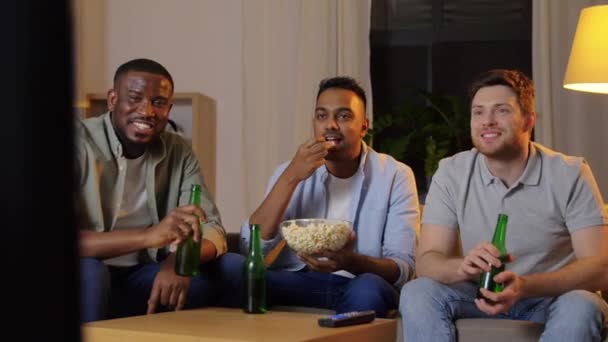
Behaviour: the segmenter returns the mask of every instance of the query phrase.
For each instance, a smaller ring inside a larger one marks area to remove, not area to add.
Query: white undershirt
[[[328,198],[327,219],[338,219],[350,221],[352,219],[350,210],[352,201],[352,189],[356,180],[356,174],[348,178],[339,178],[328,172],[327,187],[327,196]],[[356,277],[350,272],[344,270],[340,270],[332,273],[334,274],[350,278]]]
[[[144,153],[141,157],[134,159],[126,159],[126,176],[123,194],[119,212],[114,225],[113,230],[129,229],[147,227],[153,224],[147,204],[147,191],[145,185],[145,161],[147,153]],[[125,267],[139,264],[138,252],[134,252],[128,254],[104,260],[104,264],[115,266],[121,266]]]
[[[347,178],[339,178],[328,173],[327,186],[327,196],[328,198],[327,219],[338,219],[350,221],[351,217],[350,209],[352,200],[352,188],[354,185],[356,177],[354,176]]]

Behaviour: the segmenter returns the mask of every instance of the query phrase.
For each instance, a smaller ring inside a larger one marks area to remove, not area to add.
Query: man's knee
[[[401,290],[399,308],[403,315],[407,314],[408,310],[411,310],[414,314],[418,308],[423,307],[429,304],[432,300],[436,298],[442,284],[432,279],[423,277],[412,280],[406,283]]]
[[[553,310],[557,310],[558,316],[564,315],[568,315],[577,320],[587,321],[592,320],[601,322],[606,320],[605,316],[608,314],[608,307],[601,297],[595,293],[583,290],[575,290],[565,293],[557,298],[554,304]]]
[[[352,280],[343,300],[346,304],[355,302],[364,307],[369,309],[374,308],[380,317],[386,317],[387,310],[396,309],[398,304],[398,294],[392,286],[385,280],[376,274],[366,273],[358,276]]]
[[[101,261],[97,259],[93,258],[80,258],[80,274],[82,287],[83,286],[89,285],[98,287],[99,286],[109,287],[110,277],[109,271],[106,265]]]
[[[385,280],[381,277],[375,274],[369,273],[365,273],[358,276],[353,280],[354,284],[353,283],[352,289],[358,291],[368,291],[372,293],[382,293],[388,291],[393,291],[391,285]]]
[[[243,264],[245,260],[245,257],[239,254],[233,253],[226,253],[218,258],[217,262],[221,271],[231,275],[241,275],[242,271]]]

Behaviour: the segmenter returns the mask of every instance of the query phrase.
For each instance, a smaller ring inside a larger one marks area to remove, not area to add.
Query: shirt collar
[[[529,154],[527,163],[524,171],[516,183],[519,183],[527,185],[538,185],[540,181],[541,165],[540,157],[534,143],[530,142],[529,145]],[[491,174],[485,160],[483,154],[479,153],[479,161],[481,164],[481,175],[483,183],[487,186],[493,183],[497,178]]]
[[[104,118],[104,123],[109,140],[110,145],[110,149],[115,157],[122,157],[122,146],[117,136],[111,120],[112,113],[110,111]]]
[[[518,182],[527,185],[538,185],[540,181],[541,172],[542,164],[540,156],[536,147],[534,143],[530,142],[529,145],[529,152],[528,161],[525,169],[523,173]]]

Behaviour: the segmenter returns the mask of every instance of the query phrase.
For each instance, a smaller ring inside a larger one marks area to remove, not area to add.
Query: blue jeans
[[[80,258],[81,282],[81,323],[111,318],[139,315],[145,314],[147,309],[147,301],[151,293],[154,280],[161,264],[155,263],[148,263],[130,267],[108,267],[100,260],[93,258]],[[242,299],[242,268],[244,257],[237,254],[229,253],[223,255],[219,258],[202,265],[201,274],[193,278],[187,296],[185,308],[194,308],[211,305],[236,307],[241,305]],[[166,307],[161,306],[158,311],[168,311]]]
[[[518,301],[508,312],[494,316],[487,315],[478,309],[473,301],[476,295],[477,288],[474,283],[464,282],[447,285],[427,278],[419,278],[406,284],[401,291],[400,309],[402,320],[405,341],[456,341],[455,320],[462,318],[496,318],[531,321],[545,324],[545,329],[540,339],[546,341],[600,341],[608,317],[608,305],[597,294],[582,290],[571,291],[560,296],[552,298],[529,298]]]
[[[369,273],[362,274],[352,279],[328,273],[315,272],[304,270],[295,272],[283,270],[267,270],[267,298],[269,306],[283,305],[313,307],[330,309],[340,313],[354,311],[375,310],[378,317],[386,317],[388,311],[397,308],[398,302],[398,293],[389,283],[377,275]]]

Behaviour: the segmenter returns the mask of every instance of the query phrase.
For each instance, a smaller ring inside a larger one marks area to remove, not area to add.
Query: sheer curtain
[[[300,144],[312,136],[311,123],[318,83],[323,78],[339,75],[349,75],[356,78],[365,87],[368,94],[368,114],[371,103],[369,57],[370,1],[326,0],[262,0],[258,1],[243,1],[242,45],[243,71],[242,97],[243,119],[242,141],[244,145],[243,175],[246,189],[245,200],[246,211],[251,214],[262,201],[268,178],[279,164],[291,158]]]
[[[579,15],[581,9],[593,5],[608,4],[608,0],[571,0],[565,1],[543,0],[533,0],[533,76],[536,87],[538,122],[536,126],[536,141],[567,154],[583,156],[590,164],[605,201],[608,195],[608,161],[606,149],[608,145],[608,95],[584,93],[563,89],[562,84]]]

